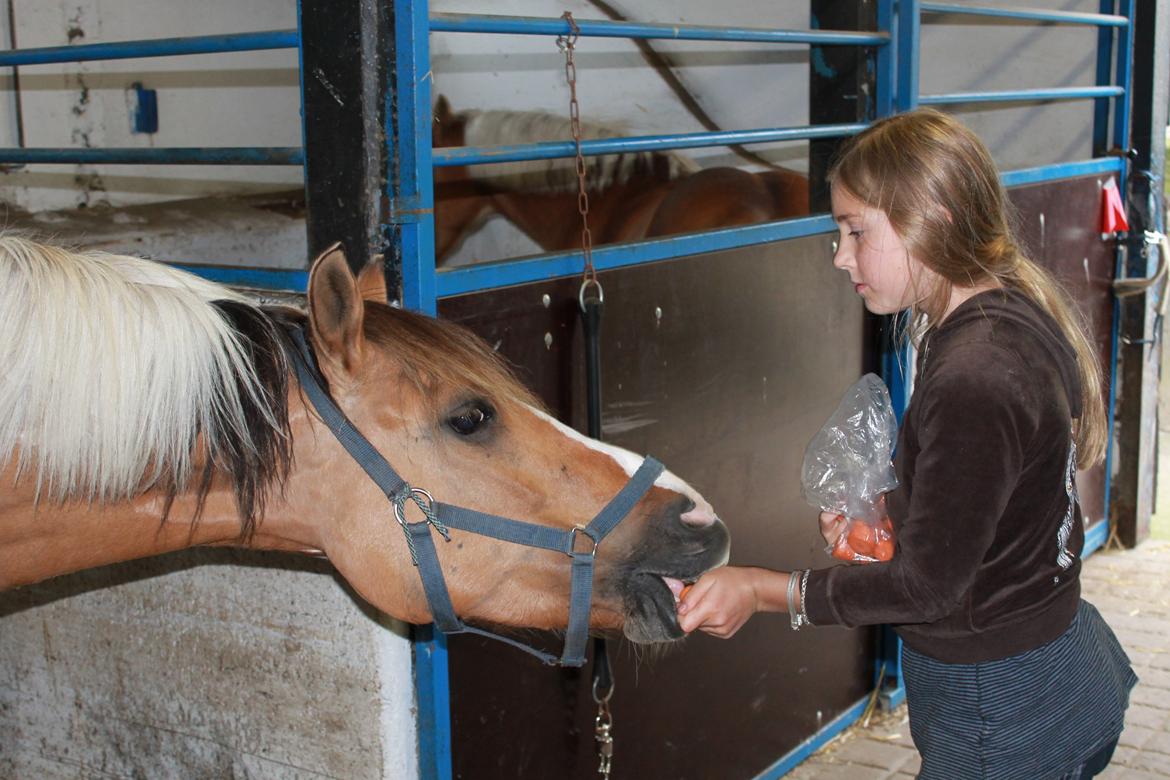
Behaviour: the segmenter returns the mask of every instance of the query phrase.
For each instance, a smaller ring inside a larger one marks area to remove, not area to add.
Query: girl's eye
[[[860,230],[853,230],[849,232],[850,236],[858,240],[862,235],[864,231]]]
[[[473,401],[460,408],[448,418],[448,425],[457,433],[463,436],[470,436],[481,429],[494,418],[494,411],[489,405],[482,401]]]

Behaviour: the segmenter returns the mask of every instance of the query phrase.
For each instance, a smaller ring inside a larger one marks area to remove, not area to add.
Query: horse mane
[[[546,112],[496,110],[484,111],[470,110],[459,114],[465,120],[464,144],[471,146],[492,146],[572,139],[571,121],[566,117]],[[587,161],[587,185],[590,190],[600,190],[644,176],[670,181],[697,172],[701,167],[691,159],[675,152],[652,151],[590,157]],[[578,185],[575,164],[570,158],[469,166],[472,178],[485,180],[502,189],[551,193],[575,191]],[[627,134],[621,126],[581,122],[581,139],[612,138]]]
[[[287,402],[289,368],[284,347],[287,337],[274,319],[238,292],[153,261],[101,252],[76,252],[9,235],[0,236],[0,306],[7,327],[0,341],[0,469],[15,459],[17,478],[28,468],[36,471],[36,495],[55,501],[118,502],[157,487],[166,492],[168,512],[175,495],[192,487],[197,491],[196,522],[215,475],[226,474],[234,487],[244,537],[251,535],[271,485],[286,476],[292,459]]]

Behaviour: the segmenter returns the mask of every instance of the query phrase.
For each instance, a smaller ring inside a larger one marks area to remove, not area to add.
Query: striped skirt
[[[1057,780],[1078,776],[1081,765],[1120,734],[1131,688],[1138,682],[1123,648],[1096,609],[1083,600],[1073,621],[1062,636],[1039,648],[1001,660],[975,664],[946,664],[903,646],[903,668],[912,737],[923,759],[919,780]]]

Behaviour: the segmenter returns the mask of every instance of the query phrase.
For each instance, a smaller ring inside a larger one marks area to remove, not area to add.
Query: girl
[[[900,486],[885,496],[898,546],[889,562],[792,572],[726,566],[705,575],[678,603],[681,628],[730,638],[755,611],[789,611],[793,626],[893,624],[903,641],[903,672],[913,740],[922,757],[921,780],[1090,778],[1109,764],[1136,677],[1116,638],[1093,607],[1080,599],[1079,578],[1083,528],[1074,482],[1077,467],[1088,468],[1102,459],[1107,434],[1099,368],[1091,346],[1053,279],[1025,256],[1009,226],[1006,197],[988,150],[970,130],[942,112],[919,110],[882,120],[848,142],[829,175],[833,215],[841,233],[833,265],[846,272],[868,310],[879,315],[908,311],[918,351],[915,389],[900,432],[894,463]],[[820,531],[831,544],[848,521],[823,512]]]

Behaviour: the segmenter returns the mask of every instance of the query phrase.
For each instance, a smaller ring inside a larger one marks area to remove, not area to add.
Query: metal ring
[[[408,491],[402,495],[401,500],[395,500],[393,504],[396,520],[405,528],[408,523],[405,517],[404,510],[404,505],[407,498],[413,499],[420,507],[429,520],[429,513],[426,511],[433,506],[434,500],[432,496],[429,492],[422,488],[410,487]],[[423,499],[425,499],[427,507],[425,510],[421,505]]]
[[[592,695],[595,702],[600,705],[608,703],[614,692],[616,686],[612,683],[610,684],[604,696],[599,696],[598,691],[599,680],[595,678],[592,684]]]
[[[600,540],[589,528],[579,524],[573,527],[570,532],[570,538],[567,553],[571,558],[575,553],[575,548],[576,536],[578,532],[582,533],[593,542],[593,548],[588,554],[595,557],[599,544]]]
[[[604,303],[604,294],[602,286],[598,280],[594,278],[584,280],[579,291],[579,303],[583,312],[585,309],[585,300],[584,298],[586,289],[591,285],[597,286],[597,299],[599,303]]]

